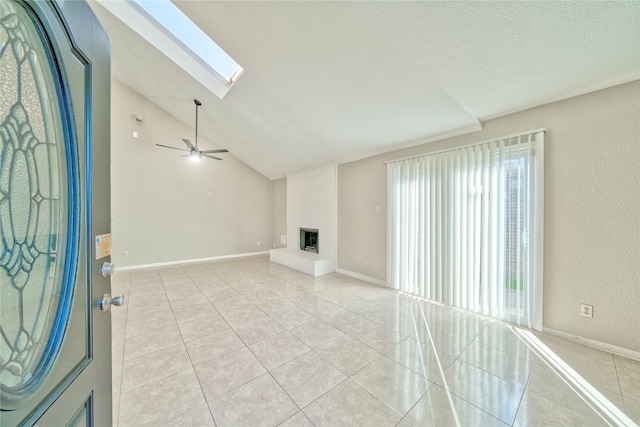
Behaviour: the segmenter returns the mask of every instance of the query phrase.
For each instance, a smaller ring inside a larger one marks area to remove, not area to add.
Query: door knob
[[[124,299],[125,299],[124,295],[117,296],[113,297],[109,294],[105,293],[99,302],[100,309],[103,311],[106,311],[110,309],[111,305],[120,306],[124,305]]]
[[[111,275],[115,272],[115,265],[111,263],[107,262],[105,262],[101,265],[100,270],[100,272],[103,278]]]

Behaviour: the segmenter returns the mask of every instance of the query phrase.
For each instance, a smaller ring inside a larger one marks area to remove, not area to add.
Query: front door
[[[78,0],[42,1],[0,0],[0,134],[2,141],[0,161],[0,422],[2,426],[27,425],[51,426],[111,425],[111,375],[110,312],[100,310],[99,299],[110,292],[110,279],[101,275],[101,265],[109,260],[110,207],[109,200],[110,136],[109,132],[110,86],[109,40],[86,3]]]

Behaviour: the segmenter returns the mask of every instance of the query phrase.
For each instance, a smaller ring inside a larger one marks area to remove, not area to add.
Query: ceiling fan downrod
[[[195,132],[195,145],[197,151],[198,143],[198,112],[199,106],[203,105],[202,104],[199,100],[195,99],[194,98],[194,102],[196,106],[196,113]]]

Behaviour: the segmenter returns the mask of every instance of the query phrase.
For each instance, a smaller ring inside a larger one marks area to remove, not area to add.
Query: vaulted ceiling
[[[452,135],[479,130],[484,120],[634,80],[640,79],[640,2],[327,2],[323,1],[295,2],[191,1],[174,3],[246,70],[224,99],[220,99],[93,0],[91,5],[112,39],[112,75],[184,123],[193,126],[193,98],[202,100],[199,132],[269,178],[276,179],[289,172],[331,162],[342,163]]]

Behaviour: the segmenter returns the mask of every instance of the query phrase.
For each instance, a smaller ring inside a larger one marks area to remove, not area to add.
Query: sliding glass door
[[[543,132],[540,131],[387,163],[388,177],[388,229],[387,284],[393,288],[428,299],[537,329],[541,329],[542,297]]]

